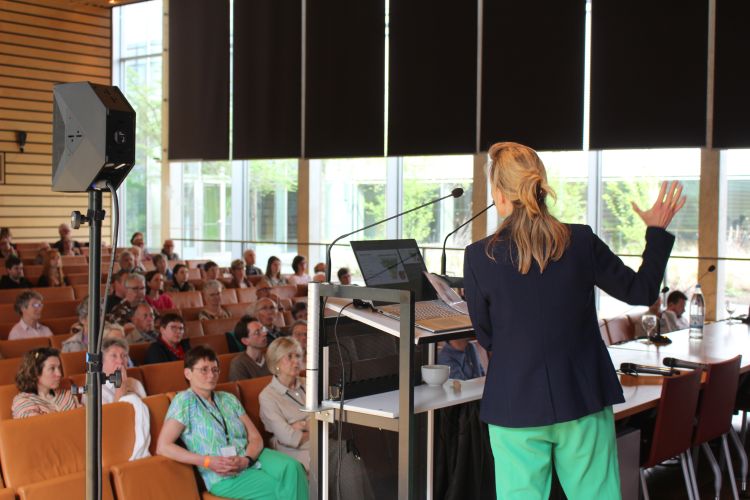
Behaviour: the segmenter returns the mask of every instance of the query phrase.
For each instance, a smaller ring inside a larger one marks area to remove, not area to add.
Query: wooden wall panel
[[[57,241],[57,225],[69,220],[70,211],[77,209],[85,212],[88,196],[84,193],[56,193],[51,191],[52,151],[52,89],[54,84],[63,82],[88,81],[111,85],[111,9],[53,0],[0,0],[0,152],[5,153],[5,183],[0,185],[0,227],[11,227],[15,242],[36,241]],[[28,135],[24,153],[20,152],[16,142],[17,130],[27,131]],[[84,242],[89,232],[83,228],[75,233],[76,239]],[[103,233],[109,236],[111,219],[109,209]],[[110,206],[109,196],[105,195],[105,208]]]

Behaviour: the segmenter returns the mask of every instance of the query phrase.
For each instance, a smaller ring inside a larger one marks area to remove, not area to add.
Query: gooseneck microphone
[[[652,366],[636,364],[634,363],[621,363],[620,370],[623,373],[631,375],[644,374],[649,374],[667,376],[679,375],[679,371],[672,368],[664,368]]]
[[[702,363],[692,362],[680,359],[669,357],[665,357],[663,360],[663,364],[668,367],[673,368],[682,368],[694,370],[704,370],[708,366]]]
[[[327,247],[326,254],[326,280],[329,284],[331,281],[331,251],[336,242],[344,238],[402,216],[428,206],[434,204],[451,197],[457,198],[463,195],[464,191],[462,188],[458,187],[453,189],[450,194],[436,199],[397,214],[342,235],[333,240]]]
[[[703,274],[701,274],[697,281],[689,288],[685,291],[685,295],[686,295],[696,287],[708,274],[712,273],[716,270],[716,266],[712,264],[708,268]]]
[[[495,205],[494,201],[488,206],[475,214],[470,218],[457,227],[445,237],[442,248],[441,263],[441,267],[440,274],[445,276],[446,272],[446,247],[448,238],[457,232],[485,212]]]

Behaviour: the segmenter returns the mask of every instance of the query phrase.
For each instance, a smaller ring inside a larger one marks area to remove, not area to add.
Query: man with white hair
[[[245,265],[245,275],[248,276],[255,276],[253,275],[261,276],[263,275],[263,271],[255,265],[256,259],[256,255],[253,249],[248,248],[244,251],[243,256],[244,261]]]
[[[70,226],[66,223],[61,223],[58,228],[60,239],[52,245],[52,248],[56,249],[62,254],[64,254],[64,241],[68,241],[72,242],[73,247],[79,249],[84,245],[77,241],[72,238],[72,231]]]

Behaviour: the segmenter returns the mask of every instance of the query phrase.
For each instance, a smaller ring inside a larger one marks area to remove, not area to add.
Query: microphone
[[[436,199],[397,214],[342,235],[336,238],[327,246],[326,255],[326,282],[331,283],[331,251],[336,242],[344,238],[399,217],[436,203],[451,197],[457,198],[463,195],[464,191],[462,188],[458,187],[452,190],[450,194]]]
[[[630,375],[645,374],[649,374],[665,376],[679,375],[679,371],[672,368],[665,368],[643,365],[632,363],[621,363],[620,370],[623,373]]]
[[[685,295],[689,295],[687,294],[694,289],[708,274],[712,273],[716,270],[716,266],[712,264],[708,268],[698,279],[697,282],[685,291]]]
[[[671,368],[684,368],[694,370],[702,370],[706,369],[706,365],[702,363],[697,363],[670,357],[663,358],[663,364]]]
[[[445,237],[442,248],[441,263],[441,269],[440,274],[444,276],[446,273],[446,246],[448,238],[457,232],[462,228],[468,224],[495,205],[494,201],[488,206],[475,214],[470,218],[456,228]]]

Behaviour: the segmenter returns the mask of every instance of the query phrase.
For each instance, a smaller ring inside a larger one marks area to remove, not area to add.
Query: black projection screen
[[[645,3],[616,0],[595,0],[592,11],[591,108],[590,149],[698,147],[705,145],[708,6],[708,0],[653,0]]]
[[[382,156],[384,152],[384,67],[385,45],[385,13],[384,0],[307,0],[307,39],[305,117],[305,157],[313,158]]]
[[[491,144],[500,141],[513,141],[525,144],[539,150],[581,150],[583,138],[583,105],[585,38],[585,0],[528,0],[513,2],[485,1],[483,16],[483,41],[481,107],[481,150],[487,150]]]
[[[178,0],[170,3],[169,20],[169,143],[168,152],[170,160],[224,160],[229,158],[229,4],[227,0]]]
[[[452,0],[411,0],[391,2],[389,22],[389,73],[388,156],[456,154],[472,154],[476,149],[477,0],[457,2]]]
[[[747,27],[750,23],[750,3],[742,0],[728,1],[719,0],[717,4],[717,24],[716,33],[713,147],[718,148],[750,148],[750,66],[747,61],[750,53],[750,31]]]
[[[294,158],[301,156],[301,2],[297,0],[234,0],[233,109],[233,159]]]

